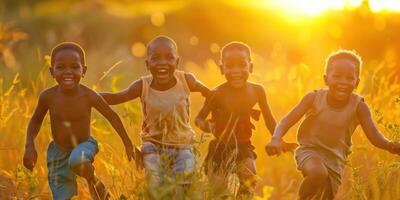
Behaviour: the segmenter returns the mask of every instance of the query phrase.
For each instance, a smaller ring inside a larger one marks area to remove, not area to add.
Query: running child
[[[149,177],[149,187],[154,188],[161,187],[165,181],[166,177],[172,178],[182,185],[190,184],[190,180],[186,180],[186,175],[190,175],[194,171],[195,163],[195,157],[192,150],[192,145],[194,133],[189,123],[190,117],[190,92],[201,92],[203,96],[208,95],[209,90],[191,74],[177,69],[179,62],[178,48],[174,40],[166,36],[158,36],[150,41],[147,45],[146,66],[151,74],[134,81],[128,88],[116,93],[101,93],[104,99],[111,105],[127,102],[136,98],[140,97],[141,101],[144,118],[141,131],[142,145],[141,150],[143,154],[144,167]],[[181,181],[174,178],[177,177],[182,177]]]
[[[121,138],[124,145],[129,160],[131,160],[135,155],[132,143],[127,134],[119,117],[110,107],[99,94],[79,82],[85,75],[87,68],[85,61],[85,53],[81,46],[75,43],[69,42],[65,42],[56,46],[51,53],[51,62],[50,73],[58,84],[41,92],[37,105],[28,126],[25,150],[23,161],[24,166],[32,171],[37,161],[37,154],[34,143],[35,139],[38,134],[44,118],[48,110],[50,115],[51,130],[53,141],[49,144],[47,152],[48,180],[53,195],[53,199],[60,200],[70,199],[77,194],[77,188],[76,175],[80,176],[86,179],[89,187],[90,193],[93,199],[108,199],[109,195],[103,184],[95,175],[93,164],[94,158],[98,151],[98,146],[97,142],[90,134],[90,129],[91,109],[94,108],[100,112],[111,124]]]
[[[230,42],[223,47],[220,54],[220,65],[221,73],[225,75],[226,81],[214,89],[210,95],[206,100],[195,121],[196,125],[202,130],[206,132],[212,132],[215,137],[209,144],[208,154],[205,162],[206,172],[214,192],[222,192],[227,189],[228,183],[227,177],[231,173],[235,173],[239,176],[240,186],[238,192],[238,197],[252,199],[256,183],[256,171],[255,160],[257,156],[253,149],[255,149],[250,140],[254,126],[251,122],[251,117],[257,121],[261,112],[252,108],[258,104],[264,119],[266,126],[271,133],[273,133],[276,123],[267,102],[265,91],[263,86],[252,82],[248,82],[249,75],[252,71],[253,65],[251,61],[251,51],[248,45],[241,42]],[[295,148],[294,144],[285,144],[286,151],[291,148]],[[211,112],[211,119],[207,121],[207,117]]]
[[[360,124],[365,134],[371,143],[375,146],[395,154],[400,154],[400,143],[389,141],[381,134],[373,120],[369,109],[362,97],[352,91],[358,87],[361,66],[362,62],[360,57],[354,52],[345,50],[339,50],[329,55],[326,61],[326,68],[324,78],[327,88],[316,90],[305,95],[298,105],[295,106],[280,122],[277,126],[273,135],[271,142],[266,146],[266,150],[269,155],[279,155],[283,147],[282,138],[290,128],[305,115],[305,119],[302,122],[298,130],[297,138],[299,145],[295,152],[295,157],[298,169],[302,172],[304,178],[299,190],[299,199],[333,199],[341,183],[341,176],[348,156],[351,152],[351,137],[358,124]]]

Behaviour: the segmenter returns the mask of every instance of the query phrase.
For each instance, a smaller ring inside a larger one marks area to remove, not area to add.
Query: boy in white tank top
[[[146,65],[151,74],[133,82],[129,87],[120,92],[114,93],[101,93],[104,99],[111,105],[119,104],[140,97],[141,101],[144,118],[141,131],[142,145],[141,149],[143,156],[144,166],[149,178],[149,187],[154,188],[162,186],[165,176],[169,177],[168,175],[179,177],[178,183],[183,184],[187,184],[191,181],[180,175],[187,175],[193,173],[195,162],[195,157],[192,151],[192,140],[194,133],[189,123],[190,115],[190,92],[201,92],[203,96],[207,96],[209,92],[208,88],[198,81],[192,74],[177,70],[176,69],[179,63],[176,43],[171,38],[164,36],[158,36],[148,43],[147,48]]]
[[[327,60],[324,78],[326,84],[328,88],[314,91],[307,94],[295,108],[280,121],[275,130],[271,142],[265,147],[269,155],[280,154],[282,150],[282,138],[291,127],[305,115],[305,118],[299,128],[297,137],[299,145],[295,153],[295,157],[298,169],[302,171],[304,178],[299,191],[299,199],[333,199],[341,183],[341,176],[347,157],[351,151],[351,137],[357,125],[360,124],[367,137],[374,146],[388,151],[395,154],[400,154],[400,143],[387,140],[377,128],[373,120],[369,109],[363,98],[353,92],[359,82],[359,77],[361,65],[361,58],[352,51],[340,50],[330,55]]]

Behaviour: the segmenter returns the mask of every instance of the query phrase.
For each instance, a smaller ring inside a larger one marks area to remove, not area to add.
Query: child
[[[108,199],[109,195],[104,186],[97,178],[94,173],[94,168],[92,164],[94,158],[98,151],[98,145],[96,140],[90,136],[90,128],[91,108],[94,107],[109,121],[122,139],[129,161],[134,156],[133,147],[131,141],[127,135],[118,115],[111,109],[100,95],[80,83],[86,72],[85,55],[84,51],[78,44],[70,42],[65,42],[56,46],[51,53],[51,63],[50,72],[53,78],[57,81],[57,85],[45,90],[40,94],[38,102],[28,127],[27,132],[26,144],[23,162],[25,167],[32,170],[36,163],[37,159],[37,153],[35,148],[34,141],[40,129],[43,120],[48,110],[50,114],[51,128],[53,140],[48,147],[47,156],[48,173],[49,183],[54,199],[69,199],[77,194],[76,174],[86,179],[93,199]]]
[[[256,170],[255,164],[256,154],[250,140],[254,126],[249,119],[252,117],[258,120],[259,115],[259,111],[252,109],[258,103],[265,121],[265,125],[271,133],[273,133],[276,123],[267,102],[266,95],[263,86],[258,84],[252,83],[247,81],[249,75],[252,71],[251,52],[250,48],[245,44],[241,42],[232,42],[225,45],[222,49],[220,55],[220,68],[227,81],[214,89],[197,116],[195,123],[201,129],[206,132],[212,132],[216,139],[210,142],[208,153],[205,163],[207,176],[215,192],[221,192],[227,188],[227,178],[229,172],[237,173],[240,181],[240,185],[238,195],[247,198],[252,198],[256,182],[255,180]],[[211,111],[212,115],[211,120],[205,120]],[[288,149],[290,149],[290,144],[287,145]]]
[[[191,74],[178,70],[179,58],[176,43],[170,38],[166,36],[158,36],[149,42],[147,46],[146,65],[151,74],[141,78],[132,83],[127,89],[117,93],[103,93],[101,94],[108,103],[112,105],[119,104],[140,97],[144,117],[141,134],[142,142],[142,150],[144,162],[144,166],[150,178],[150,182],[149,186],[152,188],[161,186],[164,181],[163,174],[171,172],[165,170],[165,166],[172,171],[172,176],[190,174],[194,171],[195,159],[192,149],[192,140],[194,133],[189,123],[190,117],[190,92],[200,92],[205,96],[210,91]],[[185,184],[189,182],[184,180],[177,180],[178,184]]]
[[[344,50],[340,50],[333,53],[327,58],[324,79],[328,88],[314,91],[306,95],[294,109],[286,116],[282,120],[277,126],[273,135],[271,142],[266,146],[266,150],[269,155],[280,154],[282,146],[282,138],[288,130],[291,127],[305,115],[305,118],[298,130],[298,141],[300,145],[296,150],[295,155],[298,168],[305,177],[300,187],[299,194],[299,199],[333,199],[341,183],[341,174],[344,168],[345,162],[351,151],[351,136],[359,122],[370,142],[377,147],[398,154],[400,153],[400,144],[396,142],[390,142],[380,133],[372,119],[370,111],[363,98],[352,92],[358,87],[361,64],[361,59],[355,52]]]

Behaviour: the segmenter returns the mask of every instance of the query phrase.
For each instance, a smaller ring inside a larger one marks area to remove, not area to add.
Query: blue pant
[[[165,182],[164,178],[168,177],[175,181],[179,184],[186,184],[190,183],[190,176],[193,172],[195,167],[195,157],[193,153],[191,148],[176,148],[163,146],[149,141],[143,141],[141,149],[143,154],[144,165],[147,173],[150,179],[149,186],[159,186]]]
[[[73,149],[71,150],[64,149],[57,145],[53,140],[49,145],[47,155],[48,177],[49,185],[53,195],[53,199],[58,200],[63,200],[71,198],[77,194],[77,187],[76,176],[73,170],[82,164],[91,163],[94,161],[94,158],[98,151],[98,146],[97,142],[93,137],[89,137],[87,141],[81,143]]]

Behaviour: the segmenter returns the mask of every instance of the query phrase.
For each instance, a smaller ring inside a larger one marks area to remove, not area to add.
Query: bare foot
[[[99,180],[96,177],[96,180],[91,183],[88,182],[89,188],[90,193],[93,199],[96,200],[106,200],[110,199],[110,195],[107,190],[103,183]]]

